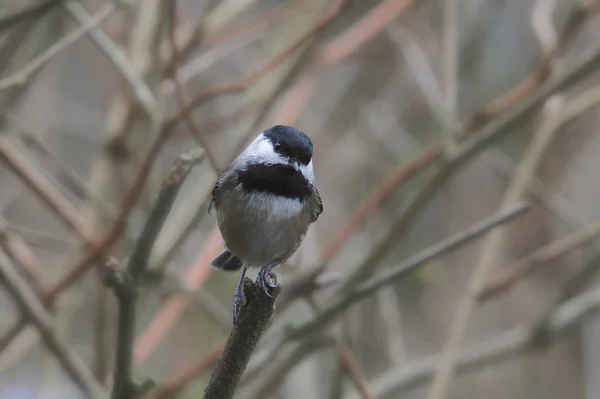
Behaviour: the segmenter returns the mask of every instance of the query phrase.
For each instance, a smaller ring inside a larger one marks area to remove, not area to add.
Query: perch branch
[[[243,283],[245,302],[240,311],[239,321],[233,328],[217,365],[205,390],[203,399],[231,399],[237,387],[239,381],[256,346],[270,319],[273,314],[275,299],[267,296],[261,287],[246,278]],[[278,285],[275,291],[275,297],[279,292],[281,287]]]
[[[185,179],[193,167],[202,157],[203,151],[195,153],[187,153],[182,155],[176,160],[164,181],[161,189],[127,265],[127,270],[119,272],[116,267],[108,267],[109,274],[107,283],[112,287],[119,303],[119,312],[117,350],[115,365],[114,383],[112,399],[130,399],[140,396],[150,385],[145,383],[138,387],[132,380],[133,351],[135,336],[136,304],[139,286],[144,273],[147,269],[150,252],[157,237],[170,211],[178,193]]]

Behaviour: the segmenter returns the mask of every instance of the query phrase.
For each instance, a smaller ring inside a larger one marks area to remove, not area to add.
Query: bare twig
[[[280,64],[298,49],[312,37],[329,25],[342,11],[349,4],[349,0],[339,0],[335,6],[302,35],[274,56],[261,67],[240,80],[213,86],[198,94],[193,98],[186,108],[182,109],[169,118],[167,124],[172,125],[176,124],[182,119],[186,118],[196,108],[201,104],[217,96],[239,92],[245,90]]]
[[[567,87],[592,71],[600,61],[600,46],[598,46],[578,63],[556,78],[551,80],[536,88],[529,97],[523,99],[520,103],[493,120],[477,132],[472,140],[464,144],[460,151],[453,160],[444,165],[423,191],[413,201],[392,227],[388,235],[357,268],[344,284],[344,289],[352,286],[373,271],[373,266],[379,262],[394,245],[399,231],[405,231],[409,222],[421,211],[424,205],[424,199],[428,199],[439,188],[441,183],[447,179],[482,149],[501,136],[510,132],[514,132],[513,128],[523,121],[533,112],[538,109],[545,100],[553,94]],[[408,172],[414,167],[422,167],[421,162],[431,163],[440,153],[441,149],[437,147],[426,151],[423,157],[419,157],[419,165],[411,164]],[[336,245],[341,245],[346,241],[336,241]],[[328,246],[328,255],[331,250]]]
[[[64,340],[60,338],[54,329],[52,319],[34,293],[29,288],[27,283],[20,277],[4,254],[0,252],[0,280],[21,309],[23,313],[37,329],[47,347],[57,358],[75,383],[88,398],[104,397],[105,393],[101,385],[97,383],[93,375],[86,365]]]
[[[109,281],[119,302],[119,320],[117,350],[112,399],[130,399],[141,395],[140,387],[135,385],[132,379],[133,351],[135,336],[136,304],[139,285],[148,265],[148,261],[152,247],[165,220],[185,179],[195,164],[202,158],[203,152],[198,153],[182,154],[174,164],[164,181],[160,192],[137,243],[133,253],[128,261],[127,270],[122,272],[112,269]],[[147,389],[148,384],[143,384],[142,388]]]
[[[496,363],[508,360],[528,350],[533,349],[530,330],[525,326],[519,326],[497,335],[485,341],[472,345],[460,352],[457,363],[457,371],[464,372],[481,370],[482,366]],[[405,365],[387,371],[370,382],[376,396],[385,397],[393,394],[397,395],[417,387],[431,380],[440,361],[441,355],[434,355],[415,360]],[[549,325],[549,332],[553,338],[559,338],[582,322],[589,316],[596,313],[600,305],[600,289],[578,296],[561,305],[552,313]],[[347,396],[343,399],[360,399],[359,395],[355,393]]]
[[[245,279],[243,286],[245,302],[240,311],[238,322],[232,330],[218,363],[204,392],[203,399],[228,399],[232,398],[242,374],[246,367],[251,355],[254,350],[272,315],[275,299],[267,296],[261,287],[249,279]],[[278,285],[274,292],[274,298],[279,292],[282,287]]]
[[[72,32],[51,47],[42,54],[33,60],[27,65],[13,75],[0,80],[0,90],[4,90],[16,86],[20,86],[27,83],[53,58],[69,47],[90,30],[107,19],[117,7],[114,3],[109,3],[95,16],[79,29]]]
[[[200,358],[189,366],[185,368],[182,372],[157,388],[152,396],[152,399],[169,399],[177,396],[180,392],[189,382],[208,370],[212,366],[217,362],[228,339],[223,338],[213,344],[209,350]]]
[[[0,137],[0,159],[18,175],[52,210],[64,223],[72,229],[87,242],[93,242],[96,238],[94,232],[89,224],[77,212],[76,208],[71,205],[35,168],[23,155],[19,153],[6,137]]]
[[[295,339],[318,331],[331,322],[341,312],[353,304],[373,294],[381,288],[397,282],[400,278],[404,278],[414,272],[418,267],[435,258],[460,247],[483,235],[492,229],[521,215],[528,209],[525,203],[487,218],[452,236],[422,251],[411,258],[360,284],[346,293],[341,295],[331,303],[311,321],[300,327],[293,330],[289,335]]]
[[[443,152],[442,146],[438,144],[433,144],[409,161],[401,163],[381,184],[372,194],[324,245],[320,257],[320,263],[328,263],[342,248],[349,239],[397,188],[414,176],[441,159]],[[575,10],[569,18],[557,47],[548,57],[544,59],[537,71],[527,77],[513,89],[490,102],[484,109],[464,122],[455,135],[460,139],[464,139],[468,136],[480,133],[482,129],[476,130],[478,126],[512,107],[526,96],[533,93],[548,77],[547,71],[552,60],[557,53],[566,46],[579,30],[585,20],[598,7],[583,7]],[[279,117],[279,122],[287,124],[295,124],[303,108],[309,99],[320,71],[318,67],[314,67],[303,74],[292,87]],[[395,1],[390,1],[385,4],[381,2],[380,8],[388,7],[384,13],[390,11],[389,9]],[[345,55],[352,54],[363,42],[358,41],[350,52],[346,50]],[[405,9],[397,9],[400,14]],[[562,75],[566,78],[571,72]],[[526,114],[530,110],[522,109]],[[546,98],[539,98],[540,103]],[[330,48],[336,48],[331,43]],[[338,56],[337,60],[342,61]],[[347,41],[352,44],[352,40]],[[578,77],[570,81],[575,81]]]
[[[9,4],[3,4],[3,8],[0,14],[0,32],[12,24],[20,23],[26,19],[34,18],[45,13],[61,2],[63,0],[23,0],[19,1],[14,1]]]
[[[486,239],[480,253],[480,257],[468,281],[464,291],[460,297],[456,312],[445,343],[441,362],[428,397],[432,399],[442,399],[451,383],[455,361],[472,312],[476,306],[478,293],[484,285],[490,270],[493,266],[505,237],[506,229],[498,229],[491,233]],[[562,100],[553,96],[547,102],[546,112],[539,128],[534,135],[499,206],[500,211],[505,210],[521,200],[527,189],[544,154],[560,125],[557,121],[557,113],[562,105]]]
[[[175,90],[179,105],[182,110],[188,107],[189,100],[186,92],[181,84],[177,75],[177,71],[179,60],[179,56],[175,40],[175,18],[177,1],[172,1],[167,7],[169,13],[168,18],[170,26],[167,27],[168,35],[172,53],[172,62],[173,69],[169,71],[174,82]],[[214,156],[210,150],[208,141],[203,132],[201,132],[194,118],[193,113],[184,113],[183,117],[192,137],[201,145],[205,152],[208,160],[214,172],[219,176],[220,170]]]
[[[486,285],[479,293],[479,300],[484,301],[488,300],[511,288],[515,284],[523,277],[543,265],[567,253],[588,243],[600,235],[600,221],[595,221],[580,229],[570,234],[534,251],[521,259],[498,272]]]
[[[99,26],[95,25],[89,29],[89,36],[102,52],[104,53],[131,88],[133,93],[137,99],[143,106],[148,115],[152,115],[156,108],[156,101],[152,92],[142,77],[128,60],[126,55],[104,32]],[[75,21],[82,26],[86,26],[92,18],[82,5],[78,2],[70,1],[66,1],[64,6]]]

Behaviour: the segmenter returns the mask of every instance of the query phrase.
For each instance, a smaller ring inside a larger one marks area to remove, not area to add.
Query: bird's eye
[[[276,143],[274,146],[274,149],[277,150],[281,149],[281,145],[280,143]]]

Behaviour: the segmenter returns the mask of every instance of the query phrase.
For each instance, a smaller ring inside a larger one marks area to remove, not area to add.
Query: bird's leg
[[[277,276],[271,271],[274,267],[281,263],[280,261],[276,261],[269,264],[261,268],[257,276],[257,283],[263,290],[265,294],[271,298],[275,298],[274,290],[277,288]]]
[[[244,263],[241,274],[234,296],[233,303],[233,324],[236,325],[237,323],[240,310],[244,302],[244,297],[242,289],[243,283],[247,269],[247,267]]]

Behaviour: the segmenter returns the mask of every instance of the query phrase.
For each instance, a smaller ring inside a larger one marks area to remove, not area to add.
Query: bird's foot
[[[244,303],[245,298],[243,292],[243,281],[245,277],[247,269],[247,265],[244,265],[237,285],[233,300],[233,325],[237,325],[239,317],[240,310]]]
[[[258,273],[256,282],[263,290],[266,295],[271,298],[275,298],[277,294],[278,287],[278,283],[277,276],[272,270],[278,263],[273,263],[263,267]]]
[[[233,299],[233,324],[236,325],[238,321],[239,317],[240,310],[244,303],[245,298],[241,290],[236,290],[236,292]]]

